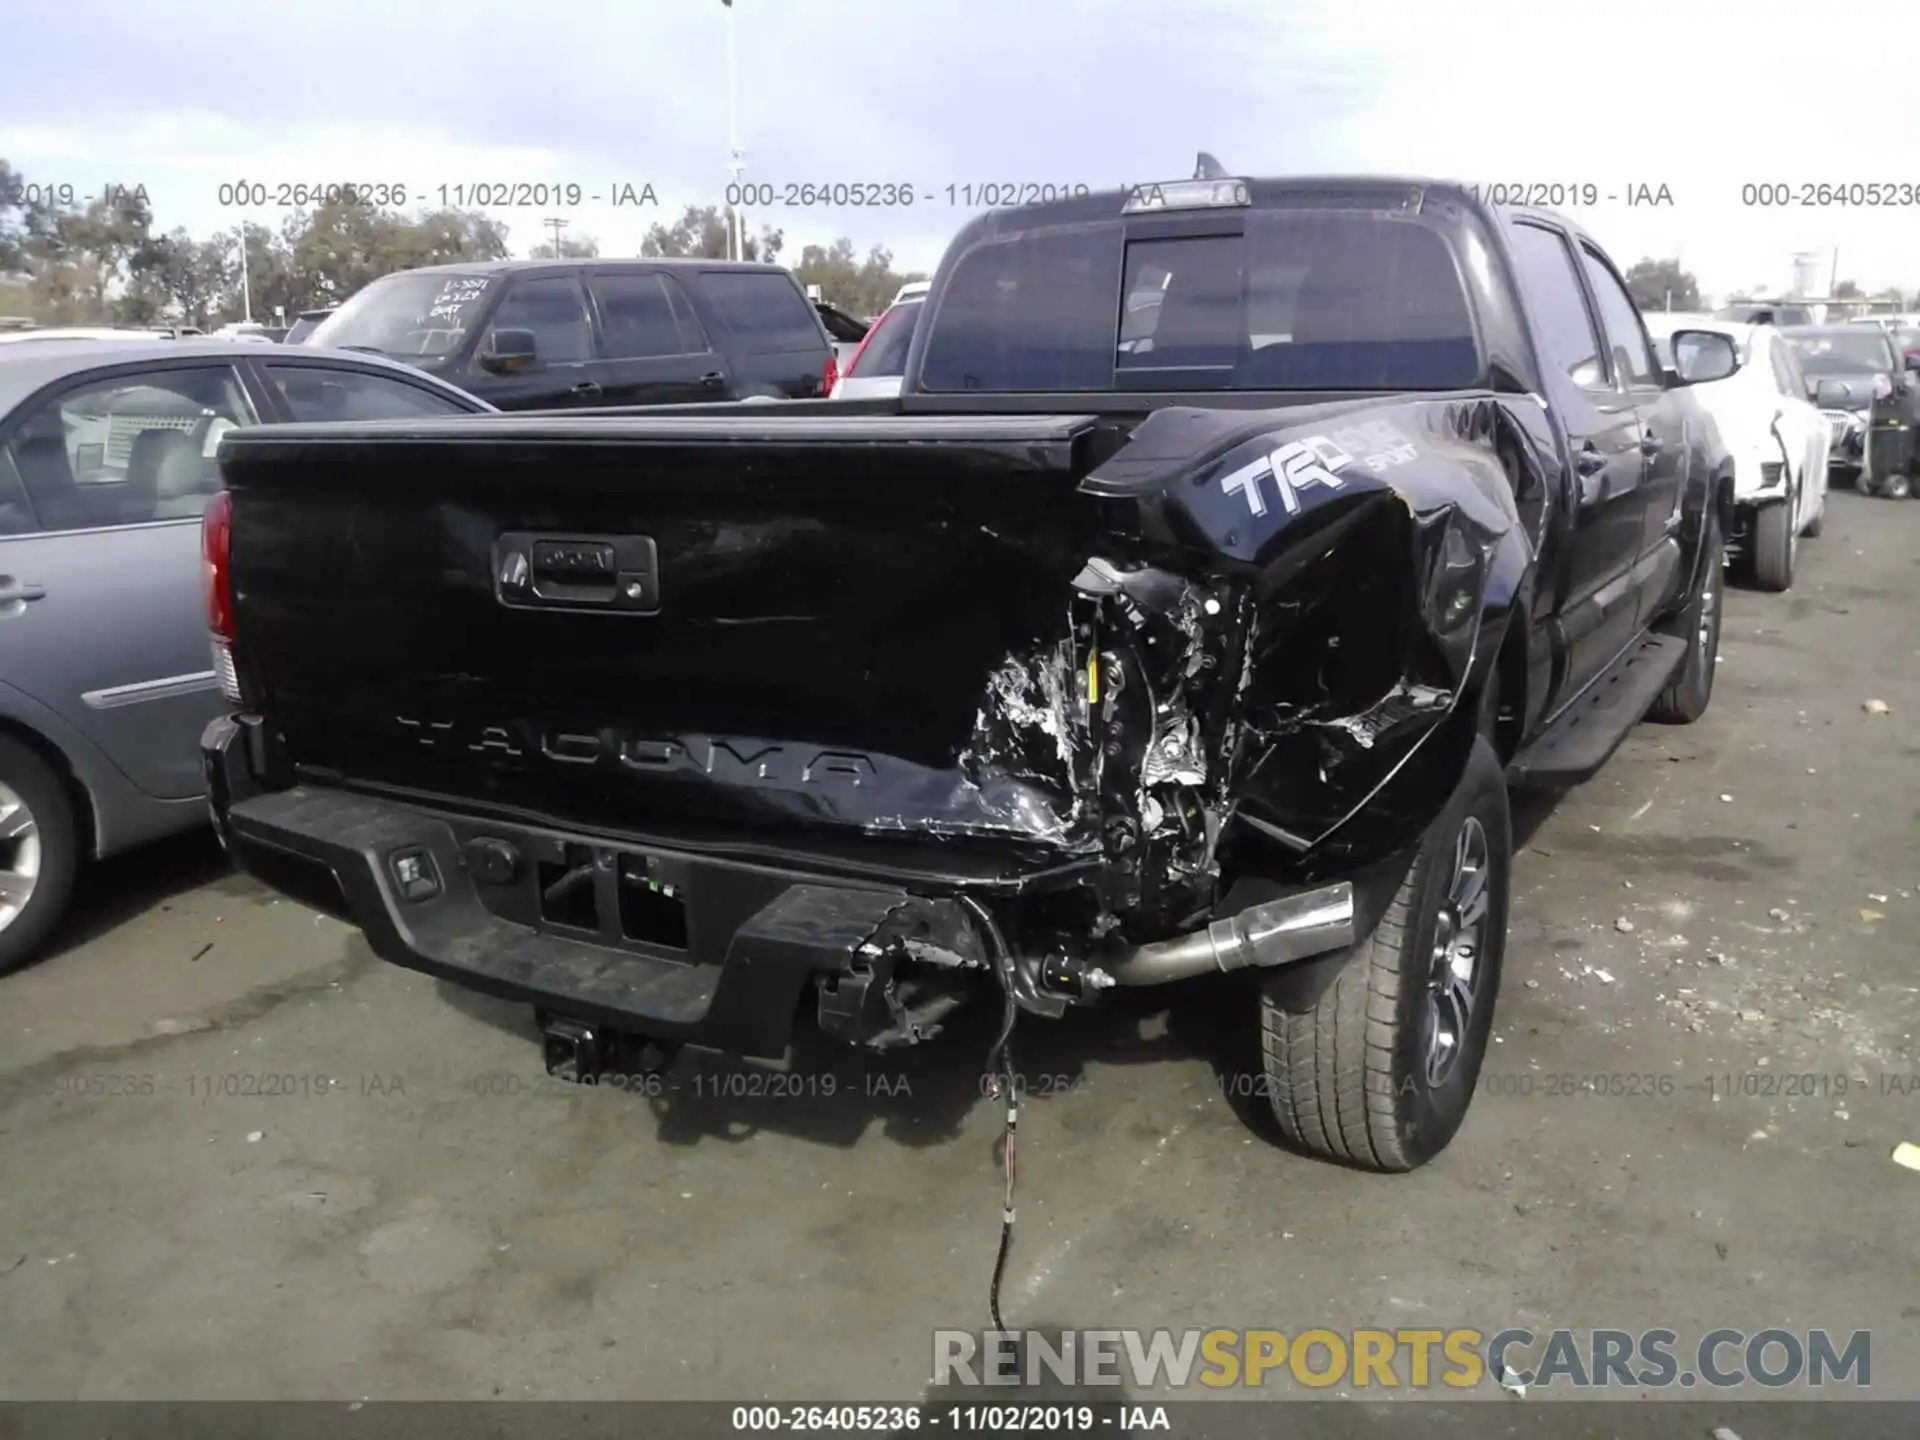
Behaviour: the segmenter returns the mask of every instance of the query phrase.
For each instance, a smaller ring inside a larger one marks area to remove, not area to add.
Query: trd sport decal
[[[1260,483],[1270,476],[1286,512],[1295,516],[1302,510],[1301,491],[1315,485],[1334,490],[1345,488],[1340,472],[1357,463],[1341,441],[1357,449],[1373,449],[1357,462],[1375,473],[1416,458],[1418,450],[1385,423],[1376,422],[1362,428],[1337,432],[1339,440],[1326,436],[1313,436],[1286,444],[1221,478],[1222,490],[1243,496],[1253,517],[1267,514],[1267,503]]]
[[[1242,494],[1253,516],[1266,515],[1267,503],[1261,492],[1261,481],[1270,476],[1288,515],[1301,513],[1300,490],[1317,484],[1337,491],[1345,486],[1337,473],[1353,463],[1352,457],[1325,437],[1317,436],[1289,443],[1227,475],[1220,482],[1225,492]]]

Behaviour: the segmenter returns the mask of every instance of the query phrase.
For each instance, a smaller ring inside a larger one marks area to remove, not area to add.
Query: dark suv
[[[388,275],[364,287],[308,336],[306,344],[370,351],[419,366],[502,409],[517,410],[734,400],[820,397],[833,350],[821,322],[791,273],[780,266],[696,259],[484,262],[422,268]]]

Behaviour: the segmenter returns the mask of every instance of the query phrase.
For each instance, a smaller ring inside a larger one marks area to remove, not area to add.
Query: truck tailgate
[[[994,678],[1010,656],[1070,640],[1071,583],[1104,523],[1099,501],[1076,491],[1097,460],[1092,417],[781,416],[731,408],[700,416],[488,416],[453,420],[261,427],[229,438],[221,459],[233,502],[231,557],[238,665],[253,704],[269,715],[281,759],[303,774],[564,817],[570,824],[697,834],[799,827],[1077,844],[1065,745],[1045,741],[983,767],[974,751],[991,695],[1016,708],[1060,702]]]

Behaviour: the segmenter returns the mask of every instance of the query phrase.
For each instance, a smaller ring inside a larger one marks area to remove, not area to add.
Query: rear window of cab
[[[1123,221],[1030,232],[979,245],[958,261],[931,317],[919,383],[928,392],[1171,391],[1249,388],[1294,390],[1461,389],[1475,385],[1482,369],[1468,292],[1446,236],[1416,218],[1351,211],[1288,210],[1246,214],[1241,234],[1131,234]]]

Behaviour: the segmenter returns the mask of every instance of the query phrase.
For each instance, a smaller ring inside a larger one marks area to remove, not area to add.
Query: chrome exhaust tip
[[[1122,960],[1102,966],[1122,986],[1157,985],[1213,971],[1270,968],[1352,946],[1355,939],[1353,884],[1343,881],[1263,902],[1187,935],[1139,946]]]

